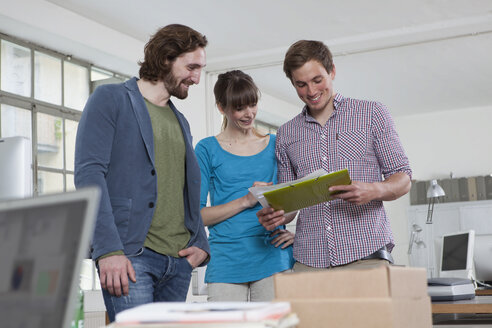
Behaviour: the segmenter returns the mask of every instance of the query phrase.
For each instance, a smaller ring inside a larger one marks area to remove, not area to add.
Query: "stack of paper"
[[[164,328],[179,327],[183,328],[210,327],[263,328],[265,327],[278,328],[288,328],[295,327],[298,322],[297,316],[291,313],[290,303],[286,302],[221,302],[199,303],[167,302],[160,302],[158,303],[152,303],[140,306],[121,312],[116,315],[116,322],[110,327],[120,327],[131,328],[136,327],[155,328],[160,327]]]

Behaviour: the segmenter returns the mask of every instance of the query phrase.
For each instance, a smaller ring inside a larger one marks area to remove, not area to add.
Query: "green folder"
[[[303,181],[295,183],[289,185],[275,190],[264,192],[263,194],[270,206],[277,210],[283,209],[287,213],[314,205],[332,200],[332,195],[340,192],[329,192],[328,188],[337,185],[348,185],[352,183],[347,169],[341,170]]]

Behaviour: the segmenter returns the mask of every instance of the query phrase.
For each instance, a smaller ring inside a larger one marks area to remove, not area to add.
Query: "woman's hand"
[[[258,202],[258,201],[253,195],[250,191],[245,197],[244,195],[245,201],[245,203],[248,208],[254,207]],[[255,181],[252,186],[253,187],[266,186],[274,184],[272,183],[274,182],[269,182]]]
[[[284,249],[289,246],[293,244],[294,242],[295,235],[289,231],[285,229],[278,229],[273,232],[272,232],[270,236],[272,237],[277,236],[272,240],[271,244],[272,244],[276,247],[282,245],[281,248]]]

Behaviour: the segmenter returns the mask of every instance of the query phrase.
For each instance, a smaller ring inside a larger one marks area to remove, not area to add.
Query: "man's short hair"
[[[139,63],[140,67],[139,74],[140,78],[156,82],[162,80],[169,73],[176,58],[185,53],[194,51],[198,48],[204,48],[208,42],[206,37],[190,27],[178,24],[172,24],[161,28],[152,36],[145,46],[144,51],[144,61]]]
[[[331,73],[333,66],[333,61],[331,52],[323,42],[310,40],[300,40],[291,45],[285,56],[283,69],[287,77],[292,81],[292,71],[293,71],[301,67],[309,61],[313,60],[317,61],[324,66],[327,72]]]

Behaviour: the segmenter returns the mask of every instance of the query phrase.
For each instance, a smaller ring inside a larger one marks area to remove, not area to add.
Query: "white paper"
[[[254,322],[272,319],[278,319],[290,313],[290,303],[286,302],[218,302],[196,303],[174,302],[157,302],[143,305],[120,312],[116,316],[116,323],[155,322],[190,322]]]

